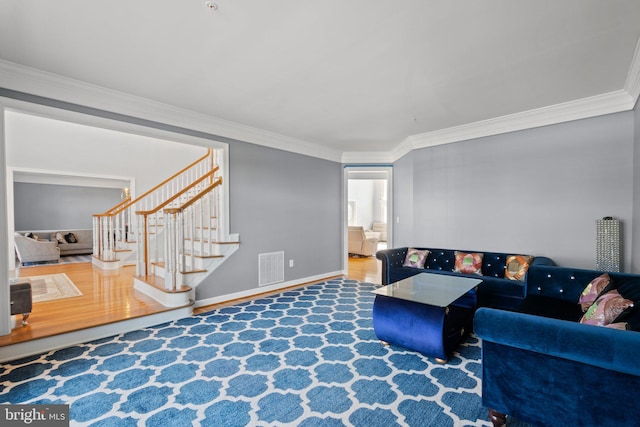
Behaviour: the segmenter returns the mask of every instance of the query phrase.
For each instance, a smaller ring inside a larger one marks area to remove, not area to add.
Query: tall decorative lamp
[[[610,217],[605,217],[596,221],[597,230],[596,243],[596,268],[601,271],[620,272],[621,239],[620,232],[620,220]]]

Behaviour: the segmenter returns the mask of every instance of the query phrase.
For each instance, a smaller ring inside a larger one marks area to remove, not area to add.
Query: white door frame
[[[343,260],[343,270],[345,275],[348,274],[348,201],[349,197],[348,190],[349,172],[357,171],[360,172],[385,172],[387,184],[387,238],[388,248],[392,247],[393,241],[393,188],[393,166],[389,164],[377,165],[369,165],[345,164],[343,170]]]

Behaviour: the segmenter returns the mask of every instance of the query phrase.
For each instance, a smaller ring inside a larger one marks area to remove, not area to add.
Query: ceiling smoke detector
[[[218,7],[217,3],[210,1],[206,1],[205,4],[208,10],[212,12],[218,9]]]

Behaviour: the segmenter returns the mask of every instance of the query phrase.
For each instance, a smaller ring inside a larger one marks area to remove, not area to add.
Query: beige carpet
[[[81,296],[82,294],[65,273],[60,274],[33,276],[27,277],[31,280],[32,290],[32,298],[33,302],[41,302],[73,297]]]

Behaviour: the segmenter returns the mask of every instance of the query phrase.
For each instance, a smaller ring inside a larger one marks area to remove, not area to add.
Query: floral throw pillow
[[[585,312],[589,309],[596,299],[605,288],[609,285],[611,281],[610,277],[608,273],[604,273],[591,281],[585,288],[581,294],[579,298],[579,303],[581,306],[583,312]]]
[[[462,273],[482,275],[482,265],[483,253],[468,253],[457,251],[455,253],[455,265],[454,272],[458,272]]]
[[[633,302],[622,297],[617,290],[613,290],[601,296],[595,301],[583,316],[580,321],[580,323],[600,326],[605,326],[611,324],[622,312],[631,307],[633,307]]]
[[[428,250],[421,250],[413,248],[409,248],[404,262],[403,266],[406,267],[418,268],[423,269],[429,252]]]
[[[505,269],[505,278],[510,280],[525,281],[525,276],[530,264],[534,258],[533,256],[517,255],[511,255],[506,258]]]

